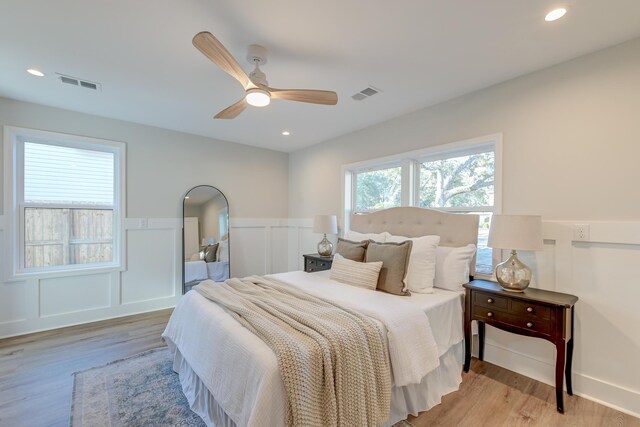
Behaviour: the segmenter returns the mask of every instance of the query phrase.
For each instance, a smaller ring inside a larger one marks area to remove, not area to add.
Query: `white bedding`
[[[229,278],[229,262],[222,261],[220,262],[213,262],[207,263],[207,267],[208,279],[218,282],[226,280]]]
[[[208,279],[207,264],[203,261],[186,261],[184,264],[185,284],[194,281],[200,281]]]
[[[229,278],[228,272],[229,270],[229,262],[215,262],[195,261],[188,261],[184,263],[185,275],[185,283],[197,281],[197,282],[209,279],[215,281],[223,281]]]
[[[280,426],[284,424],[285,394],[275,355],[267,345],[237,322],[221,308],[196,292],[189,292],[181,299],[163,335],[171,349],[188,363],[188,367],[207,388],[217,404],[238,426]],[[432,294],[415,295],[403,297],[357,288],[331,281],[327,271],[315,273],[293,272],[270,276],[315,294],[338,301],[388,323],[391,340],[396,350],[390,352],[394,381],[391,423],[403,418],[411,411],[416,413],[433,405],[433,390],[427,391],[424,377],[438,365],[444,354],[463,339],[462,322],[462,293],[438,290]],[[424,325],[431,324],[431,340],[426,339],[427,345],[407,347],[406,340],[412,337],[401,327],[406,321],[419,332],[426,333]],[[450,381],[429,383],[428,387],[450,391],[452,386]],[[418,325],[416,312],[422,315],[423,325]],[[400,313],[400,317],[389,317],[395,314]]]

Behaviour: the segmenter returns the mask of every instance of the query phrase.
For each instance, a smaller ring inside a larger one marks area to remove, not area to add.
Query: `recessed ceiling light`
[[[282,135],[287,136],[291,135],[290,134],[290,132],[286,130],[284,131],[282,131]]]
[[[567,10],[564,8],[557,8],[548,13],[545,17],[545,21],[549,22],[554,21],[561,18],[566,14]]]
[[[34,68],[30,68],[26,71],[30,74],[39,77],[44,77],[45,74],[39,70]]]

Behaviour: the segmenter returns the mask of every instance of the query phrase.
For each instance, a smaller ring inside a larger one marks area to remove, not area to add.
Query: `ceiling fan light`
[[[255,89],[255,88],[247,91],[245,99],[248,104],[257,107],[261,107],[269,105],[270,101],[270,92],[260,89]]]

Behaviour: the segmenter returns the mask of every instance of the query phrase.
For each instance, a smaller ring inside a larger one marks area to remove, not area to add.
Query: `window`
[[[491,150],[473,154],[443,153],[436,157],[420,162],[417,186],[419,206],[459,213],[473,213],[480,216],[476,270],[481,273],[489,274],[493,271],[492,250],[486,246],[488,238],[488,231],[494,204],[494,183],[495,153],[493,147],[479,147],[480,150]],[[475,151],[471,148],[463,151],[467,153]]]
[[[347,222],[351,213],[368,212],[398,206],[416,206],[437,209],[455,213],[472,213],[480,216],[476,271],[481,274],[491,274],[494,266],[492,249],[486,246],[491,215],[500,208],[500,171],[501,135],[491,135],[486,137],[433,147],[386,158],[344,166],[345,190],[345,218]]]
[[[355,173],[354,186],[355,201],[354,212],[365,212],[388,208],[401,206],[401,190],[402,172],[400,166],[393,166],[380,169],[360,171]]]
[[[8,128],[9,137],[4,140],[13,141],[10,155],[13,180],[11,191],[13,233],[13,274],[55,272],[91,268],[117,267],[120,263],[124,172],[124,144],[120,143],[24,129]]]
[[[420,207],[440,208],[457,208],[492,207],[494,203],[494,168],[495,158],[494,151],[482,153],[444,158],[436,160],[428,160],[420,163],[418,189],[419,195],[418,199]]]

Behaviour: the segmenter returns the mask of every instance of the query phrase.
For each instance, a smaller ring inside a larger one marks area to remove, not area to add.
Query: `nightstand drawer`
[[[327,270],[331,269],[332,263],[332,257],[322,257],[315,255],[310,254],[308,255],[304,255],[304,272],[313,272]]]
[[[494,310],[479,306],[474,306],[474,316],[480,320],[490,323],[497,323],[526,330],[533,331],[543,334],[549,335],[551,331],[551,325],[549,319],[535,318],[529,318],[526,316],[522,316],[511,313]]]
[[[524,318],[529,318],[550,319],[551,315],[551,311],[550,307],[543,305],[528,302],[513,300],[509,311],[514,314],[520,316]]]
[[[307,267],[311,269],[315,269],[322,270],[329,269],[331,266],[331,262],[326,261],[309,259],[307,262]]]
[[[508,310],[508,304],[509,300],[504,297],[496,296],[490,293],[474,292],[474,299],[473,303],[480,306],[497,309],[504,310]]]

